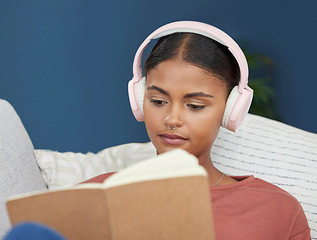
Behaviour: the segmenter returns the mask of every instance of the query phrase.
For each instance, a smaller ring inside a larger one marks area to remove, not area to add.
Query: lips
[[[161,134],[160,136],[165,143],[170,144],[176,145],[184,143],[184,142],[188,140],[187,139],[181,136],[174,134]]]

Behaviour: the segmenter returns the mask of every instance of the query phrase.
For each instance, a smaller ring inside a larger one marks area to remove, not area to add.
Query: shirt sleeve
[[[305,214],[301,206],[299,205],[297,217],[295,219],[292,230],[290,236],[289,240],[311,240],[310,228]]]

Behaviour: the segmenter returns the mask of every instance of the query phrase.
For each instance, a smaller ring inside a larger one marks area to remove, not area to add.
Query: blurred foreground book
[[[7,207],[10,219],[13,225],[26,221],[40,222],[53,228],[70,240],[93,239],[123,240],[128,239],[139,240],[152,239],[214,239],[212,213],[207,174],[203,167],[198,164],[198,160],[193,156],[182,150],[174,150],[135,164],[114,174],[101,183],[85,183],[69,188],[26,194],[10,198],[7,202]]]

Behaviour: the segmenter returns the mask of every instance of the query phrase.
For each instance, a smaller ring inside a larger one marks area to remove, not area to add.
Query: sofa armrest
[[[34,149],[31,141],[19,117],[11,105],[6,101],[0,99],[0,194],[0,240],[2,237],[10,227],[10,225],[5,204],[7,198],[13,195],[26,192],[39,190],[47,188],[46,187],[45,183],[37,164],[34,154]]]

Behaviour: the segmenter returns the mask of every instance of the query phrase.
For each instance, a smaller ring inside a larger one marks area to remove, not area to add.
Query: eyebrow
[[[150,86],[146,89],[149,90],[155,90],[160,92],[168,96],[169,96],[169,93],[161,88],[160,88],[156,86],[152,86],[154,85]]]
[[[184,98],[199,97],[204,97],[213,98],[213,96],[209,94],[206,94],[202,92],[197,92],[195,93],[190,93],[185,95]]]
[[[184,98],[200,97],[204,97],[213,98],[213,96],[212,95],[201,92],[197,92],[193,93],[190,93],[185,95]],[[155,90],[161,92],[161,93],[166,95],[169,96],[169,93],[163,89],[153,85],[147,88],[147,90]]]

